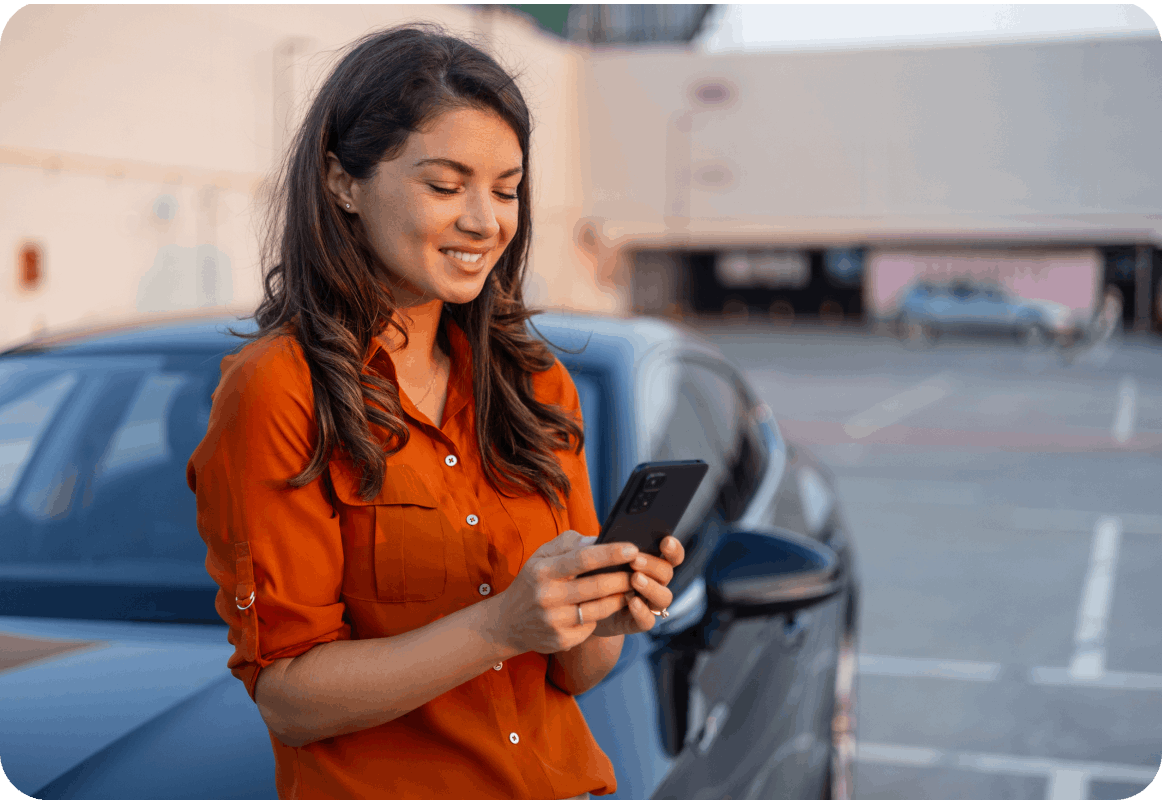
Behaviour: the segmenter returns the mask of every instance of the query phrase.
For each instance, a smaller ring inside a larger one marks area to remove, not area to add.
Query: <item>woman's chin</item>
[[[478,297],[482,289],[482,285],[473,291],[455,292],[450,292],[441,298],[445,304],[464,305],[472,302]]]
[[[485,271],[480,274],[459,280],[450,282],[444,286],[440,294],[441,299],[446,303],[453,304],[464,304],[469,303],[476,299],[482,291],[490,271]]]

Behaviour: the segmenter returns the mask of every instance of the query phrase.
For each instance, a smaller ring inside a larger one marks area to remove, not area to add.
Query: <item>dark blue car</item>
[[[224,332],[231,320],[202,318],[89,331],[35,340],[0,354],[0,729],[0,766],[19,790],[38,798],[272,799],[275,795],[270,741],[257,709],[225,665],[232,648],[212,605],[216,589],[202,568],[206,552],[194,526],[194,499],[184,480],[185,462],[205,431],[220,358],[240,342]],[[857,586],[853,553],[828,470],[781,435],[769,411],[716,349],[690,332],[653,320],[543,314],[535,322],[574,376],[582,402],[595,504],[603,517],[635,463],[700,457],[711,469],[678,531],[688,556],[674,577],[671,615],[649,633],[628,637],[617,665],[601,684],[578,699],[592,731],[615,765],[619,798],[770,797],[816,800],[851,797]]]

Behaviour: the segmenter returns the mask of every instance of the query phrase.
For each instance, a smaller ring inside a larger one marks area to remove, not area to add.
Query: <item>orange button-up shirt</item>
[[[295,338],[286,334],[264,337],[223,360],[207,434],[188,462],[187,480],[197,497],[197,525],[208,548],[207,570],[220,587],[216,603],[236,650],[227,664],[253,697],[259,671],[277,659],[298,656],[321,642],[394,636],[420,627],[507,588],[534,550],[568,528],[592,536],[599,532],[583,453],[556,451],[572,486],[562,510],[553,509],[539,494],[503,496],[486,479],[475,437],[471,349],[462,331],[449,323],[451,369],[442,423],[438,428],[400,392],[411,436],[407,446],[387,459],[386,479],[378,496],[367,502],[358,497],[359,472],[338,454],[329,464],[336,505],[318,480],[294,490],[284,482],[302,470],[316,445],[313,396],[308,368]],[[531,651],[508,660],[389,723],[293,748],[271,736],[280,798],[526,798],[544,800],[613,792],[616,785],[611,763],[593,739],[574,699],[547,681],[548,657]],[[559,363],[532,378],[537,398],[580,416],[579,398],[567,370]],[[366,359],[370,368],[393,380],[395,373],[388,352],[376,345]]]

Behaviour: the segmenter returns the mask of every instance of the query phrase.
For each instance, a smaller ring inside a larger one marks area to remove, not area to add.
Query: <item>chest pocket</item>
[[[448,521],[438,508],[434,493],[419,472],[406,465],[389,465],[384,485],[379,494],[370,501],[363,500],[357,493],[358,481],[345,470],[331,469],[337,498],[345,505],[364,508],[370,518],[376,598],[381,602],[412,602],[433,600],[445,594],[447,582],[447,541],[450,530]]]

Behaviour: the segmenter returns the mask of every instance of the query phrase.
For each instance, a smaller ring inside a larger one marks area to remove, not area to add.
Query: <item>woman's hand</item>
[[[609,637],[651,630],[657,618],[652,610],[659,611],[668,607],[673,597],[668,585],[673,576],[674,569],[684,561],[684,548],[676,538],[667,535],[660,544],[663,559],[641,552],[629,563],[633,569],[630,592],[626,594],[627,606],[599,621],[593,635]]]
[[[568,650],[584,642],[603,620],[624,610],[628,597],[633,596],[629,573],[619,571],[581,578],[575,577],[596,568],[630,563],[640,555],[636,546],[625,543],[593,545],[594,539],[570,530],[563,533],[534,552],[508,588],[496,597],[498,637],[519,652],[534,651],[547,654]],[[647,556],[646,567],[652,577],[656,571],[667,583],[673,571],[669,563]],[[663,598],[652,584],[639,589],[653,600]],[[661,589],[667,602],[670,594],[662,585]],[[646,609],[644,613],[652,622],[653,615]],[[678,544],[678,560],[680,564],[682,552]],[[618,633],[602,633],[610,637]],[[578,607],[582,610],[579,622]]]

